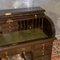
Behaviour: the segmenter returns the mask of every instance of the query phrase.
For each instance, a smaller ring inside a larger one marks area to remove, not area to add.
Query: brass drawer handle
[[[5,53],[6,57],[8,54],[7,50]]]
[[[14,22],[13,21],[12,19],[9,19],[5,22],[10,23]]]
[[[45,55],[43,52],[42,55]]]
[[[42,48],[44,51],[45,47],[45,44],[42,44]]]
[[[37,18],[37,14],[35,14],[35,18]]]
[[[3,15],[9,16],[13,14],[9,12],[10,13],[6,13]]]
[[[44,50],[42,50],[42,55],[44,55]]]
[[[11,26],[8,27],[11,28]]]

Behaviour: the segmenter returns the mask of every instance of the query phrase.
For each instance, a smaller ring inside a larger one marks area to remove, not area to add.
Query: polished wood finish
[[[45,10],[39,7],[36,7],[32,8],[27,8],[17,9],[13,9],[1,10],[0,13],[0,35],[6,34],[13,33],[17,31],[21,31],[19,32],[23,31],[27,32],[26,31],[30,33],[31,34],[32,29],[33,31],[34,32],[33,28],[34,29],[38,29],[39,27],[40,31],[39,29],[40,33],[42,29],[43,34],[43,38],[39,38],[32,40],[34,39],[30,40],[27,40],[28,39],[24,37],[22,37],[26,39],[25,41],[19,40],[19,42],[14,42],[16,43],[2,45],[2,47],[0,44],[0,56],[1,60],[3,60],[3,58],[11,57],[16,55],[19,54],[26,60],[50,60],[51,58],[51,54],[52,50],[53,42],[56,38],[55,37],[55,29],[54,25],[52,21],[49,17],[44,14]],[[27,34],[26,32],[25,34]],[[13,38],[15,38],[14,36]],[[9,59],[5,59],[7,60]]]

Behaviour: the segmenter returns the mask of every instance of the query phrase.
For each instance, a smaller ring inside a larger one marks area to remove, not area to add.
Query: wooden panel
[[[45,48],[44,51],[45,49],[45,54],[51,54],[52,50],[53,43],[51,42],[47,42],[49,43],[45,43]]]
[[[44,55],[46,56],[41,56],[34,59],[35,60],[51,60],[51,56],[49,55]]]
[[[11,32],[17,30],[18,30],[18,26],[17,22],[9,22],[11,23],[6,22],[1,24],[1,28],[3,33]]]
[[[33,51],[33,54],[34,58],[39,56],[43,56],[49,54],[51,54],[52,50],[53,40],[52,42],[49,38],[48,40],[43,40],[37,43],[32,46],[33,48],[32,47]]]

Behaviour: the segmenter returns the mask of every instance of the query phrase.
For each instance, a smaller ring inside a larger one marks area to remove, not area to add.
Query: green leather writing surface
[[[22,42],[32,40],[42,38],[44,38],[48,36],[45,34],[44,33],[42,30],[38,29],[31,29],[29,30],[25,30],[19,31],[8,33],[4,34],[6,33],[3,34],[0,34],[0,47],[2,45],[11,44],[19,42]]]

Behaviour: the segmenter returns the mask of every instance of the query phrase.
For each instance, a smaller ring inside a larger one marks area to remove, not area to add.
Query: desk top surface
[[[4,46],[5,45],[18,43],[21,42],[19,43],[23,42],[32,41],[37,39],[46,38],[47,36],[42,30],[38,29],[33,29],[29,30],[26,30],[20,31],[9,33],[0,34],[0,46]]]

